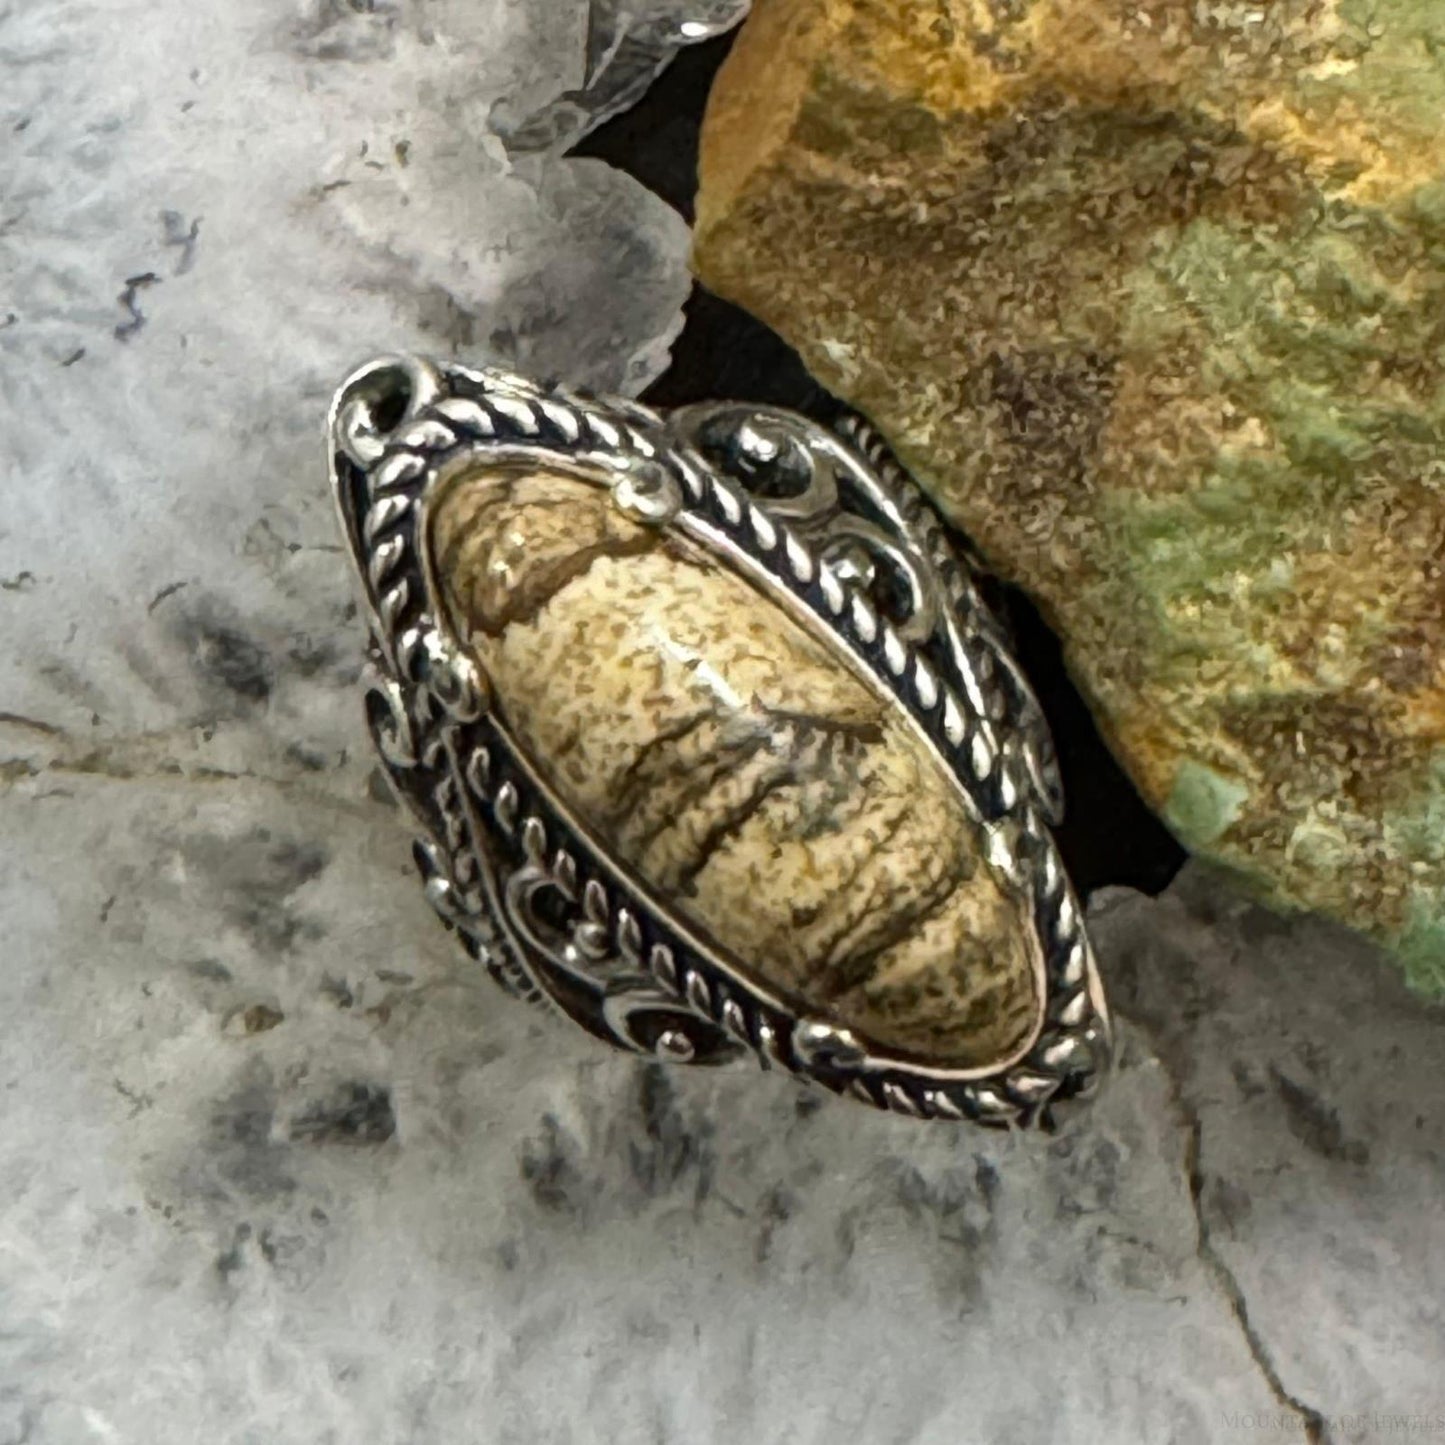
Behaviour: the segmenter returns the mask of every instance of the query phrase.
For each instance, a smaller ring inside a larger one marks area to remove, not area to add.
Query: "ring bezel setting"
[[[1069,1103],[1090,1098],[1108,1071],[1111,1052],[1110,1020],[1080,911],[1049,831],[1063,804],[1045,720],[968,568],[922,493],[867,427],[855,423],[835,433],[789,411],[734,403],[704,404],[662,414],[627,399],[595,397],[502,372],[386,355],[360,368],[339,389],[330,414],[331,480],[371,635],[365,684],[368,725],[390,785],[421,831],[414,850],[429,902],[507,992],[552,1006],[607,1043],[675,1062],[716,1063],[751,1057],[877,1107],[916,1117],[1053,1128]],[[767,986],[675,913],[599,843],[534,765],[492,702],[489,681],[451,629],[433,569],[428,524],[437,500],[464,473],[534,467],[608,487],[614,506],[638,523],[679,528],[786,608],[830,630],[868,681],[912,722],[937,757],[987,839],[988,861],[1029,894],[1044,1004],[1035,1030],[1011,1056],[978,1068],[942,1067],[885,1050]]]

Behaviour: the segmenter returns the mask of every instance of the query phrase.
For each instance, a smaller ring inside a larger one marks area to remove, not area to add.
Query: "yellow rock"
[[[853,666],[839,643],[675,530],[638,524],[617,509],[606,488],[566,475],[532,472],[475,474],[455,482],[435,506],[431,546],[452,627],[489,678],[498,714],[517,744],[604,851],[626,863],[656,899],[729,954],[742,971],[886,1050],[940,1065],[978,1067],[1002,1063],[1025,1049],[1041,1024],[1041,964],[1027,898],[983,858],[981,837],[956,787],[922,736]]]
[[[1064,639],[1070,666],[1121,760],[1186,843],[1247,875],[1276,903],[1323,908],[1397,946],[1420,985],[1445,989],[1445,4],[1426,0],[759,0],[717,82],[704,127],[695,262],[701,280],[781,332],[824,383],[866,413],[1000,572],[1030,588]]]

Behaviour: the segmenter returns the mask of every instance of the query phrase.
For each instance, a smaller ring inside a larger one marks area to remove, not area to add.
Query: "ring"
[[[503,372],[387,355],[360,368],[340,387],[330,413],[331,480],[371,635],[365,684],[367,719],[385,773],[420,831],[414,850],[429,902],[510,993],[549,1005],[606,1042],[674,1062],[717,1063],[745,1057],[902,1115],[1048,1129],[1103,1081],[1112,1054],[1109,1019],[1082,916],[1050,833],[1063,799],[1044,717],[966,566],[922,493],[867,425],[851,418],[834,431],[783,409],[714,402],[661,413],[627,399],[596,397]]]

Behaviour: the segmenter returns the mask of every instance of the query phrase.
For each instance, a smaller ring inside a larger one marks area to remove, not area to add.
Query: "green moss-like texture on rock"
[[[868,414],[997,568],[1033,591],[1064,638],[1070,665],[1122,761],[1186,844],[1235,868],[1278,904],[1323,909],[1394,945],[1420,987],[1445,992],[1445,5],[1420,0],[761,0],[717,82],[705,127],[695,264],[704,283],[754,312],[796,346],[822,381]]]

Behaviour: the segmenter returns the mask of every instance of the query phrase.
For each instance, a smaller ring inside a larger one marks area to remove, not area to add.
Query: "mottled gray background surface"
[[[611,1055],[499,996],[436,927],[412,879],[404,830],[374,786],[352,684],[360,645],[324,485],[319,419],[337,377],[375,349],[455,351],[635,391],[664,366],[687,286],[683,223],[627,177],[559,151],[586,111],[588,16],[584,0],[193,3],[171,0],[0,0],[0,1326],[0,1445],[477,1442],[1128,1442],[1445,1437],[1445,1024],[1364,947],[1320,924],[1274,920],[1193,870],[1158,902],[1118,891],[1095,902],[1096,936],[1124,1035],[1119,1077],[1085,1126],[1063,1140],[1001,1139],[828,1104],[779,1078],[670,1072]]]

